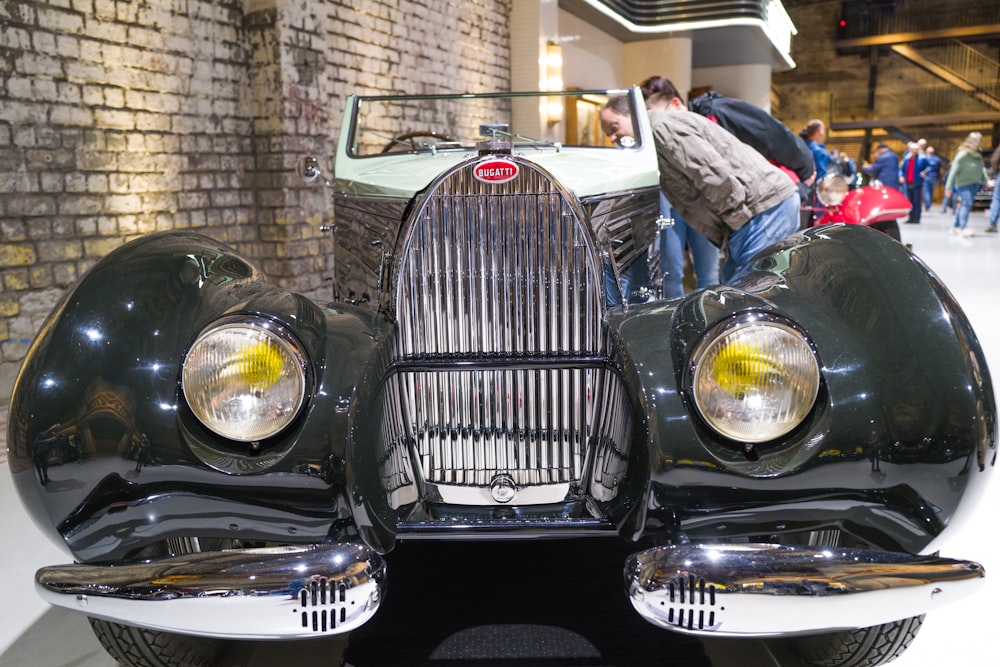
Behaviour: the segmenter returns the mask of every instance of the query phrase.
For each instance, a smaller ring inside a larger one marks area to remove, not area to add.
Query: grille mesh
[[[523,369],[519,370],[489,370],[405,373],[399,376],[405,385],[416,427],[414,434],[419,463],[424,479],[444,484],[487,486],[496,474],[508,472],[519,486],[562,483],[581,478],[585,439],[594,408],[584,399],[593,392],[593,385],[605,371],[581,369]]]
[[[631,427],[624,413],[625,393],[618,375],[607,368],[600,267],[592,239],[566,195],[536,167],[521,160],[519,177],[507,184],[484,184],[472,178],[470,166],[460,167],[434,184],[417,206],[398,252],[396,369],[385,388],[386,409],[396,405],[402,414],[383,421],[381,466],[394,505],[414,497],[406,489],[414,473],[430,484],[485,488],[497,474],[509,475],[519,488],[580,482],[589,442],[616,441],[607,451],[627,451]],[[597,425],[609,434],[594,440]]]

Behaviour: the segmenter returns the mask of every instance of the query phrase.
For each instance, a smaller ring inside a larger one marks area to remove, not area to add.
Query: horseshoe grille
[[[387,391],[386,409],[399,409],[403,417],[396,427],[383,428],[383,477],[401,488],[413,482],[412,460],[421,478],[439,492],[443,501],[461,504],[492,504],[489,492],[483,492],[498,475],[510,476],[519,489],[548,487],[549,492],[530,496],[534,502],[558,502],[582,476],[588,447],[603,411],[624,401],[624,391],[616,373],[608,369],[601,285],[601,265],[591,235],[571,197],[536,166],[521,160],[518,178],[503,184],[483,184],[472,177],[471,161],[440,178],[417,203],[399,248],[395,306],[398,326],[393,376]],[[629,427],[614,426],[615,437],[629,437]]]

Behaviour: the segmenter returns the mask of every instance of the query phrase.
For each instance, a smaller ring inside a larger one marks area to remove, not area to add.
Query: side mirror
[[[307,183],[312,183],[322,177],[322,172],[317,158],[313,156],[306,156],[298,162],[296,171],[301,178]]]

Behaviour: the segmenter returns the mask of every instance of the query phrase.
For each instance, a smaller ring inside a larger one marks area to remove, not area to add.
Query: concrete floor
[[[19,508],[16,495],[5,473],[0,476],[0,505],[7,509],[0,516],[0,570],[4,573],[0,586],[5,603],[0,608],[0,667],[114,667],[115,662],[105,654],[82,616],[47,607],[33,591],[33,575],[38,566],[70,561],[68,555],[47,541]],[[896,667],[925,667],[929,665],[1000,665],[1000,649],[993,642],[995,601],[1000,597],[997,512],[1000,501],[1000,481],[994,480],[976,515],[962,531],[940,547],[942,555],[977,560],[985,566],[988,574],[985,589],[962,602],[929,615],[908,653],[892,664]],[[902,225],[903,240],[940,276],[966,310],[990,360],[995,382],[1000,383],[1000,302],[996,291],[1000,278],[1000,235],[982,234],[986,222],[982,212],[974,212],[971,225],[978,235],[964,239],[948,235],[952,215],[943,215],[935,208],[920,225]],[[740,665],[793,667],[797,664],[780,643],[751,640],[713,640],[693,643],[687,639],[670,640],[670,634],[658,631],[647,650],[662,656],[662,664],[678,667],[709,664],[719,667]],[[239,645],[227,659],[227,667],[261,667],[294,661],[299,664],[338,665],[341,644],[334,639],[294,643],[248,643]],[[421,620],[402,610],[404,624],[429,620],[434,628],[434,616],[455,608],[446,601],[436,606],[429,600],[420,606]],[[634,664],[627,658],[606,657],[597,662],[583,660],[575,664]],[[649,638],[649,629],[629,626],[614,626],[606,632],[635,632]],[[6,420],[6,397],[0,403],[0,423]],[[400,659],[392,662],[401,664],[407,648],[397,646]],[[488,594],[481,599],[484,607],[492,604]],[[585,638],[600,645],[602,637]],[[5,425],[0,430],[0,440],[6,436]],[[448,642],[447,635],[433,639]]]

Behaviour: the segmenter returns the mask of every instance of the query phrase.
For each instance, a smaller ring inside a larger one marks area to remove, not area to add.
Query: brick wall
[[[318,228],[332,213],[322,188],[303,187],[293,170],[302,155],[332,156],[345,97],[351,93],[420,93],[504,90],[509,87],[509,0],[388,0],[364,2],[254,2],[247,13],[245,0],[52,0],[45,2],[0,2],[0,402],[5,402],[18,366],[41,323],[61,293],[101,257],[124,242],[155,230],[194,229],[232,244],[255,259],[280,284],[318,299],[325,297],[331,245]]]

